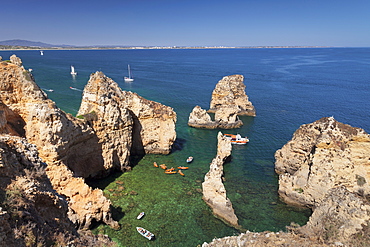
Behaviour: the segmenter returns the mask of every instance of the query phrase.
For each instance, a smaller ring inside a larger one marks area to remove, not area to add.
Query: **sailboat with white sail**
[[[72,76],[77,75],[77,71],[76,73],[74,66],[71,66],[71,75],[74,75]]]
[[[130,65],[128,65],[128,70],[129,76],[128,77],[124,77],[124,81],[126,82],[130,82],[134,81],[134,80],[131,74]]]

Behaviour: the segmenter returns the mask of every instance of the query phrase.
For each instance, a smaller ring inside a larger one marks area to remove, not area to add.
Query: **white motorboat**
[[[137,230],[141,235],[149,240],[155,239],[153,238],[155,237],[154,234],[147,230],[141,227],[136,227]]]

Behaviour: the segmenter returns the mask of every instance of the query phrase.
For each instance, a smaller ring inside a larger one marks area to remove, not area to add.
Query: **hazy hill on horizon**
[[[14,40],[10,40],[0,41],[0,45],[11,46],[18,46],[37,47],[42,47],[46,48],[57,47],[71,47],[71,45],[57,45],[40,42],[26,40],[16,39],[12,39]]]

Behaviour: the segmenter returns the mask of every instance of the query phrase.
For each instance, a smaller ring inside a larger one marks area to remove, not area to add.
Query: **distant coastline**
[[[44,47],[22,46],[16,46],[0,45],[0,50],[6,51],[13,50],[133,50],[156,49],[251,49],[282,48],[332,48],[329,46],[88,46],[84,47],[84,46],[78,47],[80,46],[70,47]]]

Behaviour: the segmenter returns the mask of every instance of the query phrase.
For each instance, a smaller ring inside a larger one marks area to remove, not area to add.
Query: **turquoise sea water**
[[[202,200],[201,183],[212,159],[216,153],[216,137],[218,130],[193,129],[187,126],[188,115],[196,104],[208,110],[212,91],[219,80],[225,75],[240,74],[245,76],[246,91],[257,112],[257,117],[241,117],[245,125],[241,129],[222,131],[226,133],[240,133],[250,138],[249,145],[233,147],[232,161],[224,166],[227,193],[243,228],[253,231],[269,230],[274,231],[282,230],[292,222],[305,224],[311,213],[288,206],[279,200],[277,192],[278,178],[274,171],[274,152],[291,139],[293,133],[301,124],[310,123],[323,117],[332,116],[341,122],[370,131],[369,111],[370,79],[370,48],[323,48],[319,49],[230,49],[188,50],[118,50],[44,51],[44,57],[37,51],[0,51],[4,60],[14,53],[22,58],[25,68],[32,68],[36,82],[42,89],[54,89],[47,94],[61,109],[73,114],[77,113],[83,91],[69,89],[73,87],[82,90],[92,72],[102,71],[118,83],[123,90],[133,91],[144,97],[173,107],[179,117],[176,128],[178,138],[174,152],[169,155],[147,155],[129,172],[112,176],[96,183],[113,202],[115,218],[123,225],[121,231],[114,231],[105,226],[99,226],[93,231],[107,234],[123,246],[197,246],[214,238],[237,234],[239,232],[212,216],[211,211]],[[152,167],[153,162],[164,163],[168,166],[186,165],[185,160],[190,155],[196,157],[183,177],[177,174],[167,175],[159,168]],[[141,226],[153,232],[157,239],[150,242],[136,232],[135,226]],[[126,64],[130,64],[135,81],[131,83],[125,83],[122,78],[128,75]],[[74,79],[70,74],[70,65],[74,65],[78,74]],[[135,218],[143,210],[147,215],[140,221]]]

